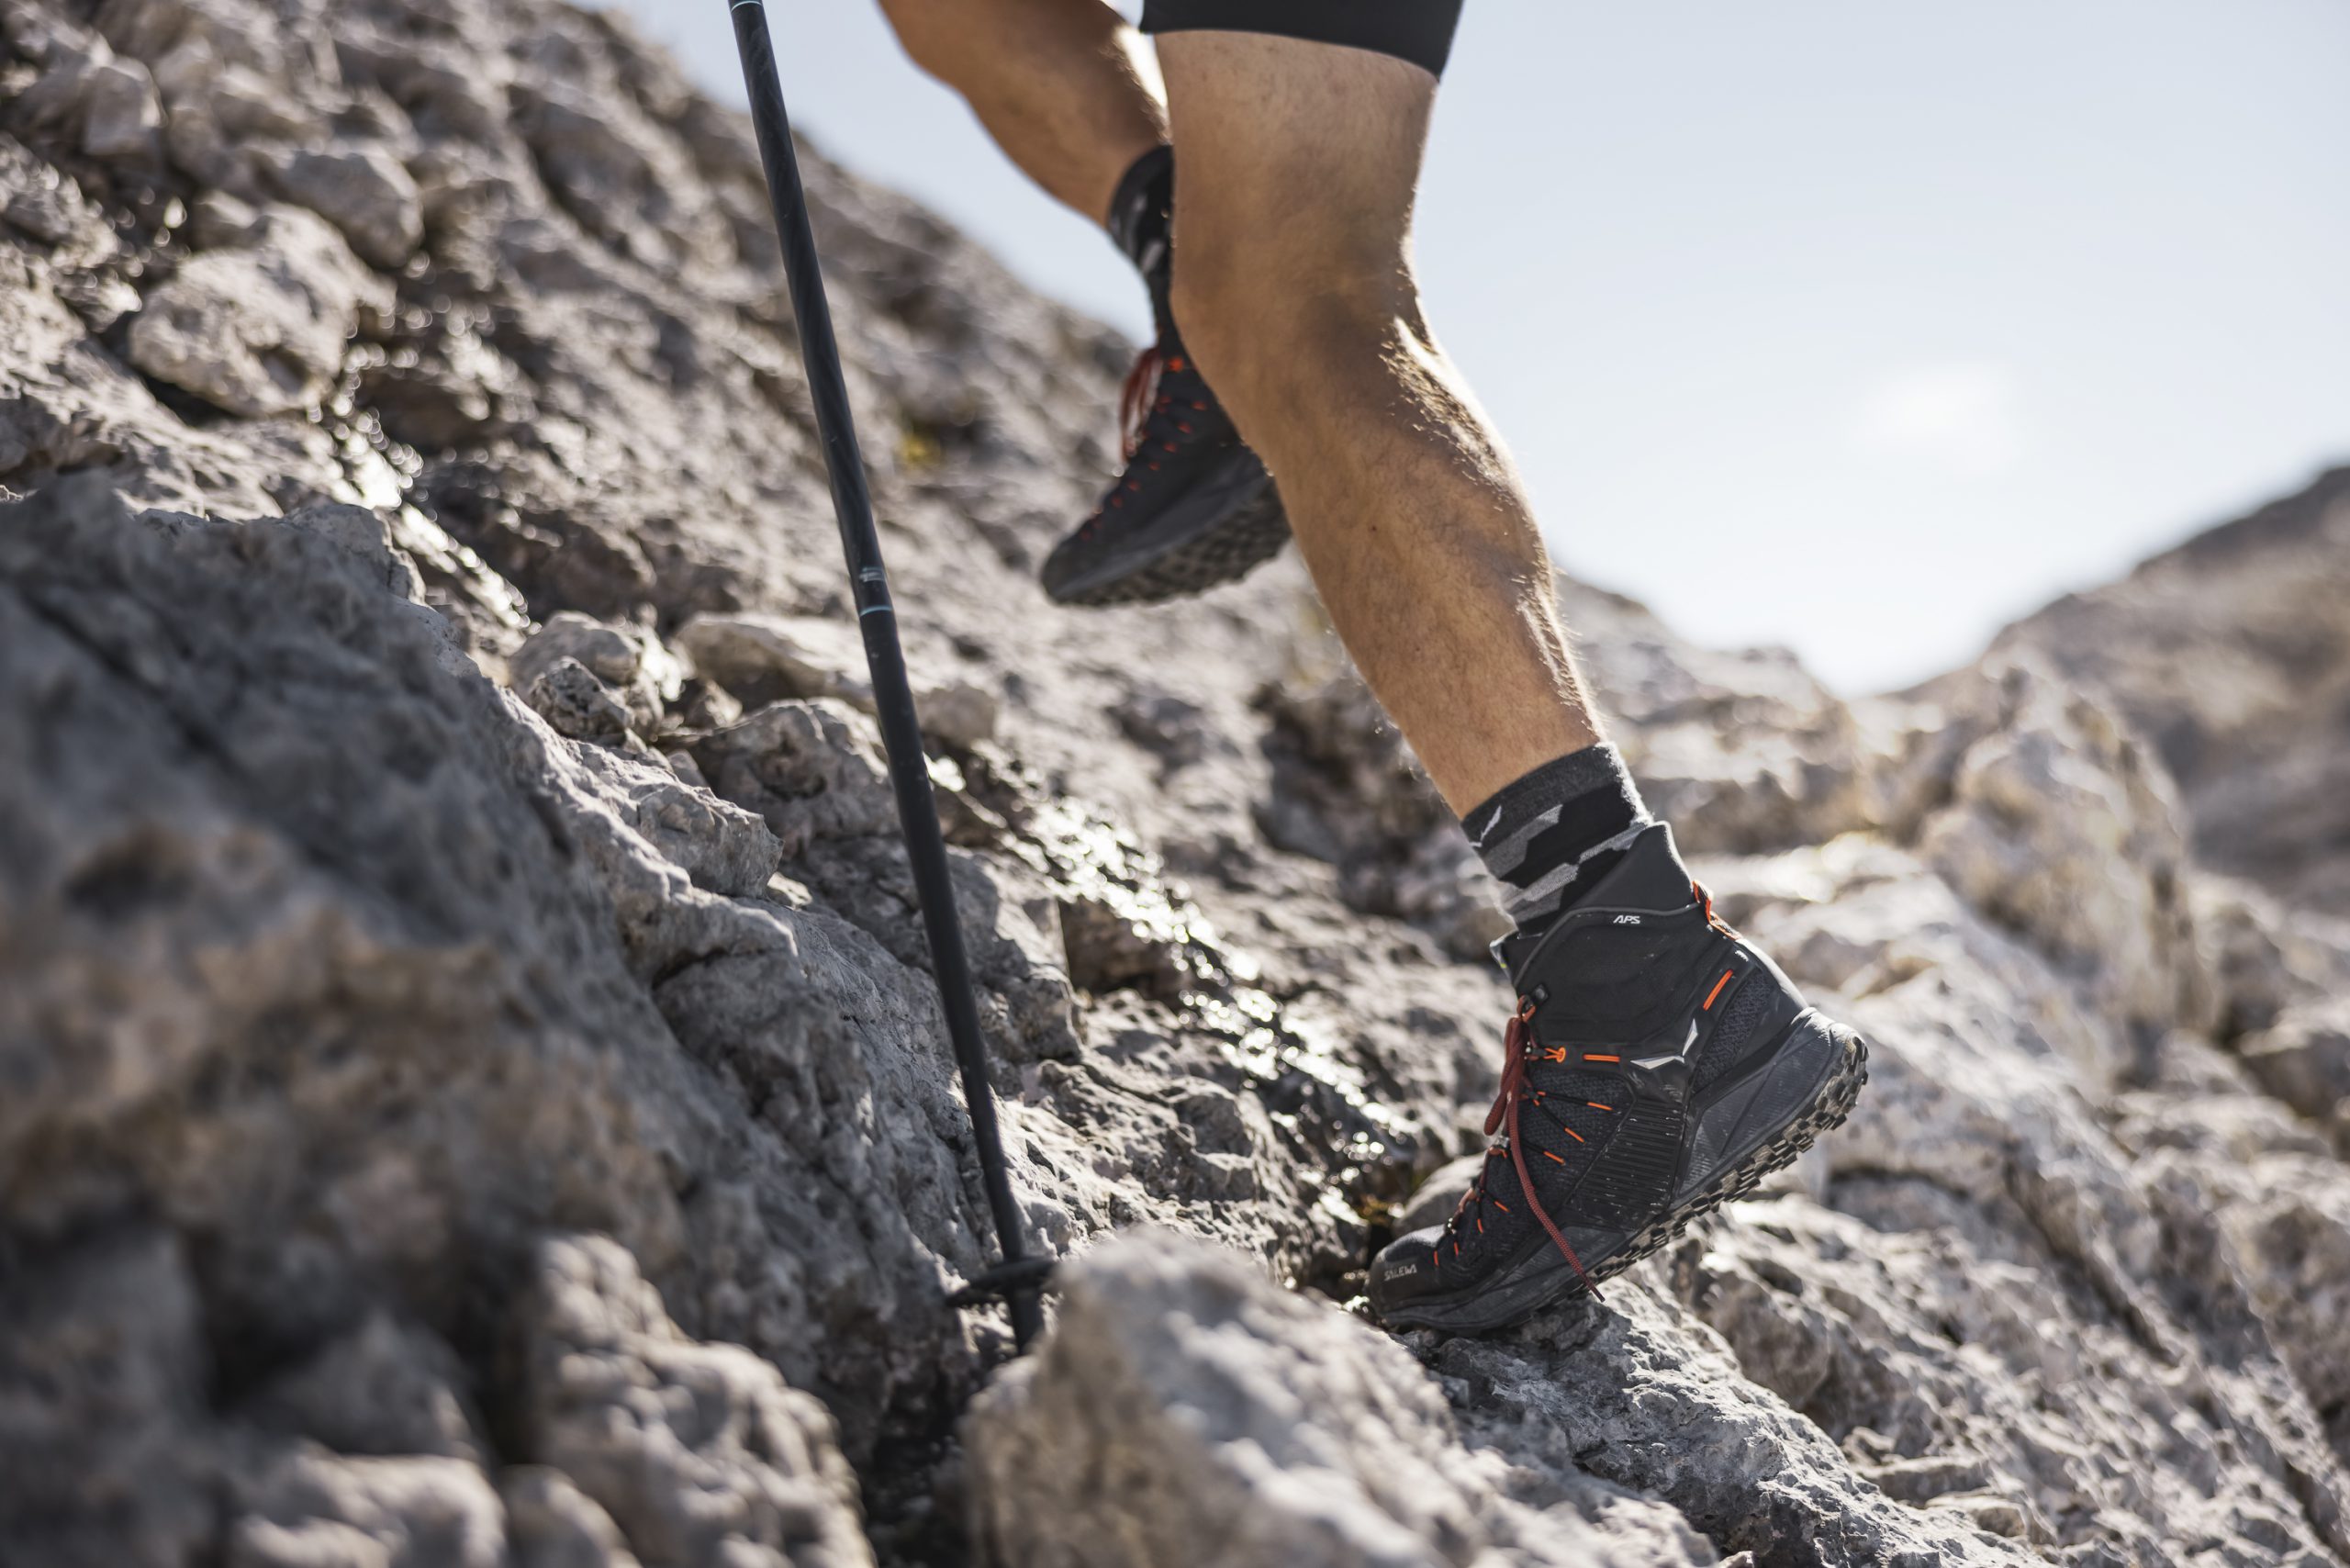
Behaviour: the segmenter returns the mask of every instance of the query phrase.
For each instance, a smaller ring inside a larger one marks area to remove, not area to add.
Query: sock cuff
[[[1515,821],[1569,800],[1611,788],[1620,790],[1637,824],[1653,820],[1641,799],[1617,746],[1604,742],[1564,755],[1525,774],[1460,816],[1460,822],[1472,843],[1482,845],[1494,828],[1505,820]]]
[[[1616,747],[1602,742],[1556,758],[1528,772],[1464,814],[1461,824],[1489,872],[1504,886],[1506,912],[1523,935],[1539,931],[1621,864],[1639,834],[1653,823]]]
[[[1143,252],[1151,240],[1165,241],[1166,228],[1163,216],[1171,205],[1173,153],[1171,146],[1161,144],[1140,155],[1119,180],[1104,219],[1104,226],[1123,253],[1139,267],[1147,265]]]

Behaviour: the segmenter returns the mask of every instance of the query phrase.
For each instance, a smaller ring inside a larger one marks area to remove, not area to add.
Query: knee
[[[1180,330],[1206,377],[1229,402],[1287,401],[1304,386],[1326,382],[1332,375],[1362,374],[1367,364],[1389,358],[1402,336],[1420,331],[1418,302],[1407,269],[1329,255],[1298,256],[1186,249],[1179,235],[1170,303]]]

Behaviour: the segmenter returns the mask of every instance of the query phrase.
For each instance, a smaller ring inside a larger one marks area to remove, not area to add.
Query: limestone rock
[[[479,1469],[471,1463],[446,1458],[344,1459],[316,1450],[291,1450],[241,1491],[240,1510],[229,1527],[224,1562],[230,1568],[308,1568],[319,1562],[383,1564],[386,1568],[499,1568],[508,1562],[502,1507]]]
[[[314,211],[337,228],[360,257],[380,268],[398,268],[413,254],[422,239],[423,226],[420,190],[398,158],[381,145],[348,144],[321,149],[305,148],[278,154],[269,161],[270,178],[285,199]]]
[[[1564,613],[1578,631],[1580,655],[1603,709],[1623,720],[1614,737],[1652,808],[1673,823],[1684,849],[1748,852],[1785,848],[1880,824],[1887,782],[1856,717],[1782,650],[1716,652],[1680,639],[1637,602],[1561,577],[1557,583]],[[1475,960],[1507,929],[1494,888],[1407,746],[1351,667],[1316,659],[1257,689],[1256,703],[1270,721],[1271,788],[1258,807],[1258,825],[1272,844],[1335,864],[1347,902],[1363,912],[1398,916],[1427,929],[1453,957]]]
[[[162,114],[152,78],[140,63],[116,59],[94,63],[85,79],[86,98],[81,147],[90,157],[103,161],[124,161],[149,166],[161,164]]]
[[[1035,1357],[1008,1370],[975,1407],[968,1431],[982,1536],[1003,1559],[1049,1568],[1083,1564],[1119,1568],[1210,1562],[1243,1568],[1263,1565],[1596,1563],[1619,1560],[1606,1535],[1546,1496],[1547,1513],[1515,1497],[1507,1464],[1465,1446],[1440,1391],[1393,1342],[1330,1308],[1276,1290],[1242,1262],[1175,1237],[1140,1234],[1102,1246],[1068,1269],[1054,1332]],[[1716,1554],[1670,1518],[1649,1511],[1640,1562],[1710,1564]],[[1585,1509],[1639,1514],[1638,1505],[1587,1482],[1569,1491]]]
[[[783,700],[838,697],[869,709],[872,699],[865,678],[863,644],[854,629],[821,618],[739,615],[697,615],[679,629],[677,641],[699,674],[720,685],[742,701],[754,707]]]
[[[647,734],[656,729],[667,707],[680,700],[686,669],[655,635],[643,628],[611,625],[572,611],[558,611],[509,656],[509,670],[513,686],[526,691],[561,659],[571,658],[621,698],[631,724]]]
[[[699,767],[718,795],[761,816],[792,856],[817,839],[881,836],[896,830],[896,807],[878,734],[869,720],[835,701],[778,701],[706,738],[693,751]]]
[[[594,782],[588,787],[624,826],[687,874],[697,887],[723,895],[749,898],[765,890],[781,853],[778,840],[755,814],[713,796],[705,786],[683,780],[644,762],[603,750],[579,750],[567,759]]]
[[[264,1428],[306,1436],[341,1454],[379,1456],[422,1455],[484,1462],[481,1425],[466,1390],[467,1375],[454,1352],[439,1337],[379,1312],[369,1316],[357,1330],[333,1340],[305,1362],[275,1377],[243,1406],[242,1417]]]
[[[2100,1550],[2151,1557],[2182,1534],[2207,1532],[2221,1561],[2318,1561],[2343,1549],[2344,1482],[2318,1413],[2328,1383],[2309,1382],[2310,1331],[2284,1327],[2329,1266],[2286,1263],[2338,1248],[2343,1173],[2217,1050],[2172,1038],[2142,1068],[2076,977],[1932,879],[1919,884],[1891,857],[1841,842],[1772,868],[1775,887],[1739,890],[1739,916],[1809,982],[1841,985],[1830,1004],[1873,1039],[1872,1086],[1850,1125],[1820,1150],[1825,1204],[1794,1193],[1748,1206],[1648,1272],[1725,1337],[1749,1376],[1779,1393],[1874,1473],[1894,1466],[1912,1498],[2019,1529],[2025,1543],[2093,1562]],[[2098,1434],[2087,1445],[2045,1449],[2048,1430]],[[2157,1377],[2121,1372],[2143,1355],[2170,1370]],[[2191,1487],[2163,1481],[2174,1462],[2199,1478]],[[2117,1075],[2149,1084],[2115,1099]]]
[[[2199,534],[2106,587],[2065,598],[2002,633],[1998,651],[2030,654],[2106,699],[2153,744],[2166,770],[2177,778],[2194,826],[2198,851],[2210,864],[2339,915],[2350,913],[2350,859],[2339,852],[2350,812],[2350,761],[2338,716],[2350,689],[2350,626],[2342,614],[2350,577],[2350,467],[2318,474],[2305,488]]]
[[[2236,1051],[2254,1079],[2266,1090],[2322,1126],[2328,1128],[2337,1140],[2350,1145],[2350,994],[2322,1003],[2287,1010],[2266,1027],[2234,1043]]]
[[[778,1561],[800,1568],[855,1568],[873,1561],[857,1519],[856,1483],[837,1448],[830,1418],[817,1403],[786,1386],[772,1366],[737,1347],[694,1344],[678,1332],[626,1251],[603,1238],[551,1238],[538,1250],[534,1294],[520,1322],[520,1420],[532,1457],[560,1469],[611,1516],[643,1560],[686,1568],[718,1568],[745,1561]]]
[[[1454,824],[1338,654],[1293,559],[1203,598],[1098,618],[1053,611],[1030,574],[1116,463],[1109,416],[1128,345],[1023,287],[950,225],[806,151],[803,165],[898,599],[1018,1198],[1034,1244],[1084,1254],[1045,1359],[1002,1375],[1002,1319],[946,1302],[993,1255],[946,1041],[750,133],[610,11],[536,0],[20,0],[0,8],[0,1559],[73,1564],[483,1559],[622,1568],[702,1557],[965,1562],[967,1510],[1041,1552],[1154,1554],[1223,1529],[1241,1547],[1416,1562],[2324,1564],[2348,1560],[2350,1186],[2332,1104],[2350,929],[2293,901],[2324,895],[2342,542],[2336,482],[2032,623],[1985,665],[1896,698],[1844,703],[1781,651],[1704,648],[1620,596],[1559,584],[1613,732],[1730,918],[1874,1042],[1875,1079],[1852,1123],[1764,1192],[1577,1307],[1482,1341],[1386,1340],[1338,1312],[1400,1214],[1449,1205],[1475,1160],[1508,1001],[1482,948],[1493,906]],[[1126,1507],[1105,1479],[1147,1443],[1165,1464]],[[142,71],[162,112],[161,170],[129,92]],[[990,1376],[1003,1376],[966,1447],[946,1436]]]
[[[995,737],[1001,715],[1000,698],[984,688],[969,682],[957,682],[920,694],[917,705],[926,741],[952,749],[967,751]]]
[[[2291,1010],[2324,1006],[2331,999],[2350,993],[2350,923],[2307,908],[2288,908],[2249,884],[2232,879],[2204,876],[2190,883],[2190,898],[2199,940],[2205,945],[2220,1001],[2219,1036],[2232,1042],[2267,1029]]]
[[[1270,789],[1258,809],[1258,824],[1270,844],[1332,863],[1338,870],[1341,897],[1366,913],[1398,916],[1426,927],[1455,958],[1474,958],[1509,929],[1495,887],[1402,738],[1358,676],[1347,667],[1311,685],[1291,679],[1261,688],[1256,701],[1270,721],[1268,748],[1275,764]]]
[[[346,342],[364,311],[382,311],[388,302],[336,231],[312,214],[292,207],[274,207],[262,213],[234,248],[199,252],[146,299],[129,336],[130,358],[140,368],[238,415],[255,416],[296,410],[321,397],[341,366]]]
[[[162,116],[153,80],[141,61],[118,57],[103,38],[92,36],[75,25],[35,14],[11,17],[9,30],[15,50],[40,61],[44,70],[14,96],[12,118],[28,129],[59,133],[90,159],[127,164],[136,173],[152,173],[160,163]]]
[[[84,263],[97,263],[111,259],[120,248],[99,208],[88,199],[76,180],[31,152],[12,137],[0,138],[0,165],[6,169],[5,196],[0,198],[0,216],[9,227],[51,248],[51,259]]]
[[[1963,1520],[1911,1510],[1861,1477],[1815,1425],[1739,1377],[1702,1344],[1669,1327],[1673,1316],[1634,1288],[1614,1291],[1615,1309],[1545,1318],[1505,1343],[1461,1339],[1427,1347],[1433,1371],[1465,1386],[1457,1394],[1472,1440],[1538,1470],[1562,1470],[1569,1464],[1617,1484],[1636,1475],[1640,1490],[1662,1497],[1724,1551],[1751,1551],[1758,1562],[1785,1561],[1852,1568],[1879,1563],[2023,1564],[2033,1559]]]
[[[205,1372],[200,1304],[179,1242],[165,1231],[144,1229],[93,1236],[34,1271],[19,1264],[0,1277],[0,1540],[12,1558],[70,1568],[164,1568],[184,1562],[211,1538],[209,1484],[216,1462],[202,1426]]]
[[[2027,931],[2042,950],[2098,977],[2098,999],[2112,1014],[2159,1025],[2208,1025],[2215,1000],[2188,903],[2186,823],[2169,779],[2142,744],[2094,700],[2071,694],[2026,665],[1990,666],[1961,705],[1956,733],[1972,733],[1953,761],[1942,763],[1950,798],[1919,827],[1920,852],[1963,895],[1995,917]]]
[[[634,738],[630,730],[630,712],[621,699],[577,660],[565,655],[547,666],[527,688],[524,700],[561,735],[599,745],[623,747]]]
[[[77,181],[54,165],[36,157],[13,139],[0,134],[0,223],[43,252],[44,270],[58,300],[69,307],[91,332],[103,332],[139,304],[139,294],[122,274],[128,250],[98,207],[87,198]],[[39,414],[19,388],[10,422]],[[14,467],[23,456],[0,454],[0,464]],[[53,375],[61,366],[45,367]]]
[[[639,1568],[639,1560],[631,1552],[609,1515],[560,1472],[542,1466],[523,1465],[509,1468],[501,1476],[500,1488],[516,1568]]]
[[[543,749],[479,678],[449,669],[436,617],[388,591],[383,566],[319,532],[280,521],[243,528],[173,517],[140,522],[87,485],[21,507],[0,532],[0,613],[20,683],[0,721],[15,767],[0,781],[17,831],[0,912],[12,973],[0,1006],[0,1047],[24,1093],[0,1113],[0,1143],[25,1182],[19,1224],[50,1205],[83,1204],[101,1168],[144,1171],[174,1190],[176,1212],[341,1238],[320,1249],[215,1255],[215,1308],[260,1314],[246,1328],[302,1341],[391,1279],[428,1321],[456,1284],[440,1246],[468,1206],[502,1204],[507,1178],[572,1191],[657,1254],[677,1226],[673,1195],[645,1145],[573,1119],[585,1103],[509,1081],[482,1031],[452,1021],[494,995],[524,996],[543,985],[477,943],[548,918],[549,951],[593,952],[612,939],[563,907],[592,884],[531,802]],[[617,1000],[597,967],[509,1014],[506,1025],[595,1079],[588,1017]],[[307,1051],[355,1051],[355,1070],[293,1105],[282,1097]],[[197,1090],[218,1117],[189,1116],[172,1138],[131,1133],[129,1122]],[[550,1128],[551,1116],[579,1163],[568,1175],[518,1154],[517,1128]],[[441,1167],[402,1141],[426,1127],[474,1152]],[[86,1126],[73,1149],[33,1144],[39,1126]],[[357,812],[366,778],[404,780]],[[301,1137],[258,1138],[241,1130],[272,1122]],[[41,715],[67,693],[73,720],[62,727]],[[291,1176],[330,1148],[334,1171]],[[640,1000],[621,1004],[643,1029],[654,1016]],[[274,690],[267,721],[247,703]],[[276,1269],[293,1269],[303,1288],[284,1290]]]

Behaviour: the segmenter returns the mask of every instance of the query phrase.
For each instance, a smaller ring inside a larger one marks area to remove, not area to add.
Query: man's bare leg
[[[1054,196],[1102,224],[1108,238],[1135,266],[1152,305],[1152,341],[1129,376],[1120,400],[1120,470],[1086,515],[1046,553],[1036,572],[1046,595],[1058,604],[1094,607],[1179,598],[1238,577],[1280,553],[1291,535],[1277,490],[1260,457],[1247,445],[1182,342],[1169,299],[1174,170],[1156,62],[1137,33],[1100,0],[881,0],[911,54],[930,72],[962,93],[1003,150]]]
[[[1516,1323],[1657,1250],[1692,1219],[1783,1167],[1848,1114],[1865,1079],[1865,1045],[1813,1009],[1769,961],[1721,922],[1595,727],[1554,610],[1549,567],[1516,475],[1423,319],[1407,254],[1413,194],[1434,83],[1417,65],[1331,43],[1204,30],[1162,36],[1179,186],[1175,305],[1203,370],[1278,476],[1308,566],[1348,647],[1505,884],[1517,930],[1495,946],[1516,992],[1487,1159],[1449,1221],[1393,1238],[1371,1262],[1369,1305],[1391,1327],[1478,1334]]]
[[[1408,251],[1414,197],[1436,81],[1417,66],[1369,51],[1252,33],[1181,32],[1158,40],[1182,185],[1176,207],[1175,310],[1205,375],[1278,478],[1297,539],[1327,611],[1355,661],[1455,811],[1464,812],[1544,764],[1599,739],[1554,604],[1550,562],[1513,464],[1424,320]]]
[[[1422,69],[1382,55],[1262,35],[1200,31],[1160,39],[1186,185],[1178,210],[1176,312],[1212,385],[1277,474],[1302,551],[1342,640],[1450,803],[1464,811],[1539,766],[1597,739],[1554,608],[1549,563],[1513,465],[1423,320],[1409,261],[1410,216],[1436,81]],[[1055,196],[1097,218],[1133,161],[1166,139],[1167,120],[1139,36],[1100,0],[882,0],[915,62],[961,92],[1007,153]]]
[[[1309,567],[1348,647],[1468,827],[1484,861],[1507,886],[1516,932],[1495,947],[1517,993],[1501,1093],[1487,1124],[1505,1130],[1449,1222],[1394,1238],[1371,1263],[1368,1298],[1389,1325],[1480,1333],[1516,1322],[1654,1250],[1694,1217],[1785,1164],[1848,1113],[1866,1076],[1861,1039],[1811,1010],[1778,970],[1718,919],[1614,754],[1597,738],[1553,603],[1549,566],[1515,470],[1423,320],[1408,257],[1409,220],[1435,80],[1417,65],[1328,42],[1253,34],[1176,31],[1161,39],[1180,186],[1174,308],[1208,377],[1278,472]],[[1025,42],[992,30],[959,39],[975,59],[940,62],[951,81],[1017,82],[1020,69],[975,58]],[[1093,167],[1028,165],[1081,208],[1124,150]],[[994,14],[1025,0],[934,0]]]
[[[992,137],[1019,167],[1054,196],[1096,222],[1102,219],[1121,176],[1145,153],[1166,141],[1166,122],[1157,68],[1140,35],[1102,0],[880,0],[884,10],[912,61],[964,96]]]

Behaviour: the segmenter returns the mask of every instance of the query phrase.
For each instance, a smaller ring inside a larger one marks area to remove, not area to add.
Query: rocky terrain
[[[1721,902],[1874,1045],[1874,1082],[1851,1124],[1771,1188],[1582,1304],[1488,1340],[1385,1336],[1350,1309],[1368,1254],[1412,1212],[1449,1203],[1494,1074],[1505,995],[1478,949],[1494,917],[1447,822],[1320,625],[1292,562],[1196,604],[1091,617],[1048,611],[1028,572],[1103,472],[1121,343],[1030,294],[937,219],[815,159],[808,170],[979,969],[1016,1179],[1035,1238],[1071,1258],[1036,1354],[946,1297],[988,1260],[982,1201],[894,827],[749,133],[609,14],[511,0],[9,0],[1,7],[0,521],[0,1562],[600,1568],[771,1564],[2333,1564],[2350,1562],[2349,938],[2309,859],[2286,855],[2246,759],[2286,756],[2281,691],[2340,692],[2341,506],[2304,502],[2020,630],[1982,664],[1897,701],[1840,702],[1783,654],[1698,650],[1620,598],[1561,585],[1624,744]],[[2251,640],[2208,688],[2169,583],[2226,570],[2210,627]],[[2332,804],[2314,748],[2292,777],[2312,821]],[[2324,625],[2263,614],[2263,572]]]
[[[2149,560],[2118,583],[2063,599],[2007,631],[1998,651],[2026,653],[2109,695],[2152,744],[2182,790],[2199,861],[2260,881],[2288,899],[2350,915],[2350,627],[2341,610],[2350,588],[2350,465],[2322,474],[2306,488]]]

